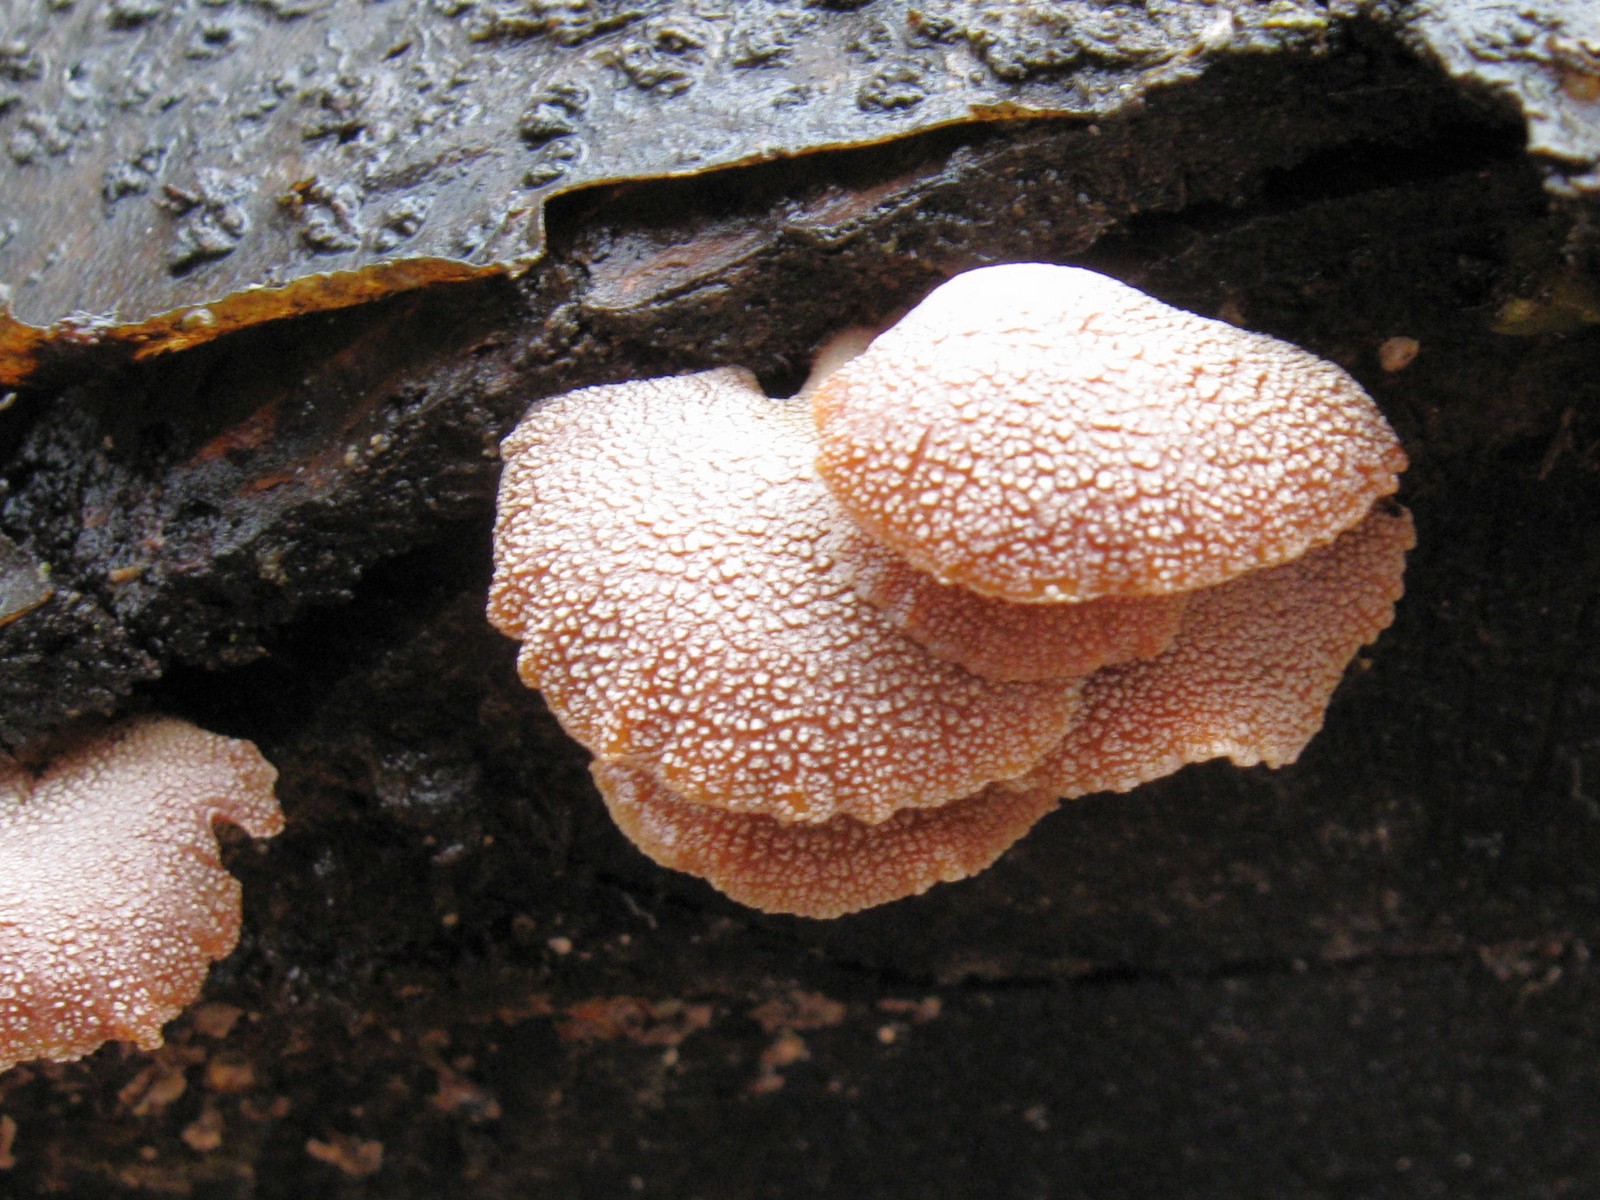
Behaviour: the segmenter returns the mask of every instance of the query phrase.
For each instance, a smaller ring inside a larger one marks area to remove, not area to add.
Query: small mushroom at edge
[[[0,1071],[29,1058],[76,1060],[109,1040],[130,1040],[149,1050],[162,1044],[161,1028],[198,994],[211,963],[232,951],[239,933],[241,887],[222,866],[212,822],[231,822],[255,837],[272,837],[284,823],[272,790],[276,773],[251,743],[222,737],[169,717],[126,720],[66,750],[37,777],[17,762],[0,763]]]

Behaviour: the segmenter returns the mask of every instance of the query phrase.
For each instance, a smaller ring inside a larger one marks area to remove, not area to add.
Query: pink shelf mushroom
[[[1405,554],[1416,543],[1409,513],[1379,509],[1335,541],[1284,565],[1255,572],[1195,594],[1173,646],[1153,659],[1106,668],[1087,681],[1087,714],[1024,782],[1067,799],[1099,791],[1124,791],[1169,774],[1188,763],[1226,756],[1241,767],[1262,763],[1275,768],[1293,762],[1322,726],[1325,709],[1351,658],[1392,622],[1395,601],[1401,597]]]
[[[942,583],[873,541],[852,523],[838,528],[833,546],[858,595],[909,637],[939,657],[986,678],[1011,681],[1086,676],[1107,665],[1156,656],[1171,644],[1190,598],[1187,593],[1147,597],[1105,597],[1076,604],[1021,604],[985,596],[959,585]]]
[[[1288,562],[1353,525],[1396,486],[1407,461],[1372,399],[1341,369],[1289,344],[1168,306],[1118,281],[1079,268],[1023,262],[970,271],[943,284],[893,327],[814,385],[810,394],[821,438],[817,469],[841,504],[867,534],[937,580],[1011,602],[1069,602],[1194,591],[1249,571]]]
[[[700,876],[737,901],[765,911],[828,919],[923,892],[935,884],[968,878],[987,868],[1059,802],[1052,790],[996,784],[937,808],[907,808],[875,825],[844,815],[820,824],[788,824],[768,815],[733,813],[683,802],[647,772],[611,763],[595,763],[593,773],[612,818],[636,846],[661,865]]]
[[[251,743],[213,735],[178,719],[154,717],[123,722],[63,753],[38,778],[17,763],[0,763],[0,1071],[30,1058],[73,1061],[111,1040],[130,1040],[149,1050],[162,1044],[162,1026],[198,995],[210,965],[234,949],[240,926],[241,885],[222,867],[212,822],[228,821],[256,837],[273,836],[284,822],[272,791],[276,773]]]
[[[522,640],[518,669],[571,734],[603,760],[645,766],[688,803],[813,823],[844,813],[874,824],[907,807],[934,807],[1030,769],[1064,734],[1078,711],[1079,680],[1003,683],[984,680],[927,653],[855,597],[826,548],[829,531],[844,518],[813,470],[814,443],[803,403],[772,401],[745,370],[724,369],[696,375],[583,389],[538,405],[504,444],[489,616],[499,630]]]
[[[1388,502],[1406,458],[1374,404],[1344,372],[1292,346],[1172,309],[1119,283],[1072,268],[1025,263],[958,276],[875,340],[857,329],[831,343],[800,398],[773,402],[742,369],[579,390],[540,403],[505,442],[489,619],[522,642],[518,672],[597,758],[591,769],[615,822],[647,854],[758,908],[821,917],[852,912],[983,870],[1064,796],[1127,788],[1207,757],[1284,764],[1306,745],[1350,657],[1390,622],[1412,533],[1409,516]]]

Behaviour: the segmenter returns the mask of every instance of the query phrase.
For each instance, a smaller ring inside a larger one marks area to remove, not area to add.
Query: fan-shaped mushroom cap
[[[1156,659],[1103,669],[1086,687],[1087,715],[1022,783],[1068,798],[1098,791],[1125,791],[1166,775],[1187,764],[1225,755],[1241,766],[1263,763],[1276,767],[1293,761],[1322,725],[1325,708],[1352,656],[1392,622],[1394,603],[1401,597],[1405,553],[1415,542],[1410,514],[1381,508],[1334,542],[1283,566],[1256,572],[1193,596],[1173,646]]]
[[[999,683],[982,680],[925,652],[857,598],[822,547],[829,529],[845,518],[814,472],[814,447],[805,405],[769,400],[748,372],[729,368],[697,375],[584,389],[541,403],[502,445],[506,463],[498,504],[489,617],[504,633],[523,639],[518,671],[545,699],[566,729],[602,759],[649,766],[675,795],[698,804],[816,823],[844,812],[875,824],[903,807],[938,805],[1029,769],[1062,735],[1078,710],[1078,682]]]
[[[1406,459],[1376,406],[1343,370],[1287,343],[1170,307],[1119,282],[1085,270],[1045,264],[1015,264],[971,271],[946,282],[869,347],[817,384],[811,396],[820,431],[819,469],[830,489],[867,533],[936,578],[1013,602],[1054,602],[1189,591],[1295,558],[1359,521],[1377,498],[1393,492]]]
[[[663,866],[701,876],[736,901],[764,910],[826,919],[923,892],[936,883],[957,881],[984,870],[1058,803],[1053,793],[994,784],[972,796],[932,809],[906,809],[875,825],[842,815],[820,824],[787,824],[768,816],[720,811],[681,801],[647,772],[617,764],[596,762],[592,769],[615,823],[644,853]]]
[[[1106,665],[1155,656],[1172,644],[1189,594],[1132,598],[1106,597],[1077,604],[1022,604],[986,597],[961,586],[939,582],[875,542],[851,525],[836,535],[836,558],[862,598],[880,610],[890,622],[937,656],[984,677],[997,680],[1036,680],[1088,675]]]
[[[0,1070],[29,1058],[76,1059],[112,1039],[132,1040],[146,1049],[161,1045],[161,1028],[198,994],[211,962],[230,953],[238,937],[241,885],[222,868],[212,822],[228,821],[261,838],[280,831],[283,818],[271,791],[276,774],[250,743],[219,737],[172,718],[147,718],[121,724],[59,757],[37,780],[15,763],[0,769]]]

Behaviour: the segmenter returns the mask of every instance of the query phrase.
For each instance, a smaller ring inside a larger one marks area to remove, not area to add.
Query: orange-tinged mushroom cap
[[[698,875],[737,901],[765,911],[827,919],[926,891],[933,884],[968,878],[987,867],[1058,803],[1052,792],[997,784],[935,809],[906,809],[875,825],[842,815],[820,824],[787,824],[765,815],[725,812],[683,802],[647,772],[617,764],[596,762],[592,769],[612,816],[624,833],[649,857],[664,866]]]
[[[1172,643],[1187,603],[1188,594],[1129,598],[1106,597],[1077,604],[1021,604],[984,596],[959,585],[945,584],[917,569],[851,525],[836,536],[836,557],[863,599],[880,610],[890,622],[937,656],[984,677],[997,680],[1036,680],[1088,675],[1106,665],[1156,656]]]
[[[489,617],[502,631],[523,640],[518,669],[572,734],[601,758],[650,767],[674,794],[693,803],[813,823],[844,812],[875,824],[905,806],[935,806],[1028,770],[1062,735],[1078,710],[1078,682],[1000,683],[982,680],[925,652],[857,597],[824,548],[828,531],[845,518],[814,472],[814,444],[805,405],[769,400],[748,372],[730,368],[696,375],[583,389],[541,403],[503,444],[506,465],[499,496]]]
[[[161,1028],[198,994],[211,962],[230,953],[238,937],[241,885],[222,867],[212,822],[227,821],[263,838],[281,830],[283,818],[271,791],[276,773],[251,743],[221,737],[172,718],[146,718],[120,724],[61,756],[37,779],[13,763],[0,770],[0,1070],[28,1058],[77,1059],[109,1040],[131,1040],[148,1049],[161,1045]]]
[[[866,350],[820,381],[811,396],[820,432],[818,467],[830,489],[867,532],[923,571],[981,593],[1018,602],[1079,602],[1103,596],[1168,594],[1211,586],[1247,571],[1288,562],[1359,521],[1377,498],[1394,492],[1405,456],[1375,405],[1343,370],[1289,344],[1170,307],[1121,283],[1082,269],[1044,264],[1015,264],[970,271],[942,285]]]
[[[1291,763],[1320,728],[1327,703],[1354,653],[1390,624],[1402,587],[1405,553],[1415,541],[1409,513],[1380,508],[1339,539],[1281,567],[1256,572],[1193,596],[1173,647],[1153,660],[1109,667],[1092,677],[1086,688],[1087,715],[1022,783],[1069,798],[1097,791],[1124,791],[1169,774],[1187,763],[1225,756],[1240,765]]]

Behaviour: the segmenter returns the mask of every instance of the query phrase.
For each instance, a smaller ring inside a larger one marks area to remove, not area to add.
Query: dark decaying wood
[[[246,885],[245,938],[159,1052],[107,1048],[80,1065],[23,1067],[0,1077],[0,1195],[896,1197],[1583,1195],[1600,1186],[1600,972],[1590,963],[1600,912],[1600,302],[1593,150],[1600,121],[1600,33],[1578,0],[1513,17],[1486,3],[1271,5],[1210,36],[1231,46],[1145,87],[1178,38],[1239,5],[943,4],[926,12],[967,24],[907,34],[907,9],[879,4],[729,5],[731,27],[881,25],[894,55],[841,54],[851,98],[897,54],[931,64],[966,55],[990,90],[1094,96],[1089,117],[969,122],[783,160],[570,191],[544,212],[544,256],[509,273],[398,290],[332,311],[262,322],[136,362],[127,342],[51,329],[0,415],[0,743],[32,751],[79,715],[159,708],[256,741],[281,771],[288,831],[228,857]],[[760,916],[645,861],[607,823],[576,748],[514,677],[512,645],[483,622],[497,440],[537,397],[590,383],[740,362],[776,391],[794,387],[829,330],[894,314],[952,271],[1025,257],[1083,262],[1183,306],[1288,338],[1346,366],[1370,389],[1405,441],[1418,538],[1396,624],[1353,668],[1312,748],[1283,772],[1204,764],[1126,797],[1096,796],[1066,806],[981,878],[834,923]],[[539,32],[486,44],[532,76],[576,53],[621,89],[632,40],[673,17],[668,5],[435,5],[419,22],[520,21]],[[292,5],[155,5],[62,6],[92,39],[216,19],[300,37]],[[59,87],[60,49],[30,57],[21,37],[0,47],[0,136],[16,144],[35,83]],[[224,286],[320,260],[290,238]],[[715,109],[721,59],[703,48],[688,102]],[[0,211],[31,176],[14,151],[0,171]],[[548,33],[575,12],[598,22],[575,47]],[[1397,370],[1393,338],[1416,339],[1416,358]],[[17,311],[42,329],[69,313]],[[360,74],[371,38],[343,50]]]

